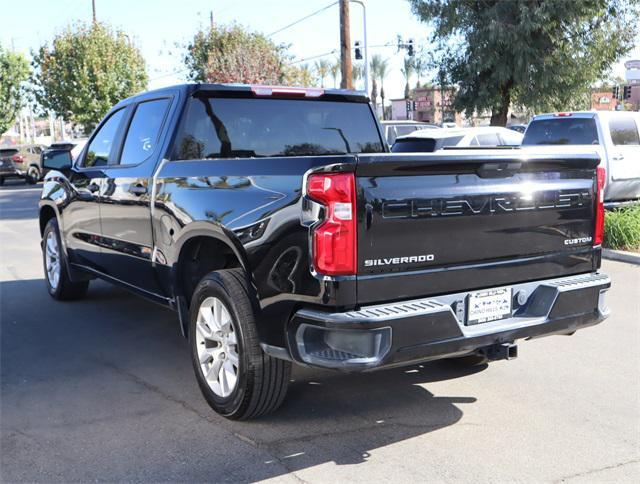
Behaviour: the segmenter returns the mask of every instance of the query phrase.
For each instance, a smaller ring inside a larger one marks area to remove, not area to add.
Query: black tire
[[[33,165],[32,165],[28,167],[27,172],[25,176],[25,182],[28,184],[32,185],[37,183],[40,179],[40,170],[37,166]]]
[[[189,340],[193,365],[199,387],[210,406],[218,413],[230,419],[243,420],[253,419],[274,411],[281,405],[285,397],[290,378],[291,368],[290,362],[274,358],[264,353],[260,347],[250,289],[243,269],[228,269],[209,273],[198,284],[193,294],[190,311]],[[237,340],[236,350],[238,357],[237,378],[235,387],[228,396],[222,397],[214,392],[205,377],[199,358],[196,325],[201,304],[208,298],[218,298],[230,314]]]
[[[49,293],[55,300],[70,300],[82,298],[86,293],[89,285],[89,281],[72,282],[69,276],[67,265],[66,255],[61,242],[60,232],[56,218],[51,218],[44,229],[42,241],[43,265],[45,277],[45,282]],[[50,233],[52,232],[57,242],[59,258],[59,277],[57,285],[51,283],[47,267],[47,257],[46,253],[47,249],[46,245]]]

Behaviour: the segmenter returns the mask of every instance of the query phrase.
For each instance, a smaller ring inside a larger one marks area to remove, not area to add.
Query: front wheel
[[[60,300],[68,300],[82,298],[86,293],[89,285],[89,281],[72,282],[68,274],[66,257],[61,242],[59,227],[56,219],[52,218],[48,222],[44,230],[42,244],[45,280],[49,294],[55,299]]]
[[[240,269],[213,271],[203,278],[195,289],[190,308],[190,324],[189,333],[192,361],[199,386],[206,400],[215,411],[229,419],[252,419],[271,412],[278,408],[284,400],[289,382],[291,367],[289,362],[273,358],[263,352],[259,344],[255,319],[249,288],[244,271]]]

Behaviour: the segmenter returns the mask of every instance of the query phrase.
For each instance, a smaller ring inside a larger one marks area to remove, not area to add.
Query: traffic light
[[[407,43],[407,50],[408,56],[413,57],[414,55],[414,48],[413,39],[409,39]]]
[[[632,86],[630,85],[625,85],[623,88],[623,98],[624,100],[632,98],[631,97],[631,90]]]
[[[360,60],[363,58],[360,46],[360,42],[359,41],[355,41],[355,58],[356,60]]]
[[[617,85],[613,87],[612,91],[613,99],[618,100],[619,98],[619,86]]]
[[[412,105],[411,100],[406,99],[406,112],[407,114],[411,112],[411,109]]]

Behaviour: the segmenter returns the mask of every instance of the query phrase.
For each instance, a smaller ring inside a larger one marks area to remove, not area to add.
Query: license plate
[[[473,292],[468,295],[467,316],[467,324],[470,325],[484,323],[501,319],[511,316],[512,298],[512,293],[510,288],[500,288],[498,289],[493,289]]]

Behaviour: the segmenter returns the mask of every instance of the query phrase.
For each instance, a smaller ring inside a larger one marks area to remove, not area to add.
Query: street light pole
[[[95,24],[97,20],[96,15],[96,4],[95,0],[92,0],[92,13],[93,23]]]

